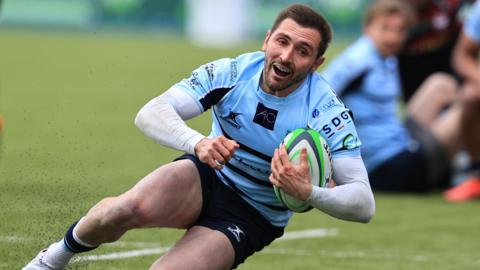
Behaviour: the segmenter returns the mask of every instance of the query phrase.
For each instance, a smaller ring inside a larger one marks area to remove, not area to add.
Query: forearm
[[[155,98],[146,104],[138,113],[135,119],[135,125],[145,134],[159,144],[192,154],[195,154],[194,147],[205,136],[187,126],[183,120],[190,118],[201,113],[196,104],[192,98],[187,96],[182,96],[182,102],[180,105],[175,99],[175,94],[178,94],[177,90],[170,90],[167,93]],[[189,102],[188,98],[192,99]]]
[[[341,158],[333,160],[334,178],[338,185],[332,188],[313,187],[312,191],[307,201],[310,205],[334,217],[346,220],[361,222],[367,222],[373,217],[375,210],[375,201],[368,180],[368,176],[362,160],[359,156],[358,158]]]
[[[369,187],[364,184],[359,182],[360,183],[353,183],[345,185],[337,186],[333,188],[329,188],[313,187],[312,192],[307,200],[310,205],[330,215],[340,219],[368,223],[373,216],[375,211],[374,199]]]

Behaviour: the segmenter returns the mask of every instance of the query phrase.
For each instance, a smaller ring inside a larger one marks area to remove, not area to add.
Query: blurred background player
[[[456,44],[453,56],[453,66],[457,72],[465,82],[463,88],[464,92],[471,93],[466,102],[474,102],[480,98],[480,67],[479,63],[480,49],[480,1],[477,1],[472,8],[464,24],[464,27]],[[472,163],[469,169],[473,172],[474,176],[468,179],[457,186],[445,192],[445,198],[450,201],[462,201],[480,198],[480,167],[479,156],[471,156]],[[464,142],[476,140],[480,141],[478,134],[478,126],[471,126],[472,130],[465,135],[472,137]],[[475,118],[474,116],[480,114],[478,109],[464,112],[464,118]],[[478,145],[473,145],[469,147],[478,147]],[[470,108],[476,108],[471,105]]]
[[[413,6],[415,21],[409,31],[405,44],[400,52],[398,56],[400,77],[404,100],[408,102],[424,81],[432,74],[439,72],[455,76],[451,64],[451,56],[454,45],[461,28],[462,21],[460,17],[460,11],[465,1],[463,0],[406,0]]]
[[[356,126],[362,141],[362,155],[368,170],[372,189],[388,191],[423,192],[438,187],[446,187],[450,179],[450,166],[452,158],[462,146],[468,146],[473,156],[478,153],[478,140],[480,133],[463,137],[480,123],[480,114],[474,115],[475,120],[467,119],[464,112],[480,107],[480,100],[472,99],[468,102],[456,95],[457,83],[449,76],[435,75],[435,81],[442,80],[444,85],[426,81],[408,104],[406,109],[408,116],[405,122],[401,118],[399,111],[399,101],[402,96],[396,55],[400,50],[406,39],[409,27],[413,18],[413,12],[406,2],[398,0],[381,0],[375,2],[367,11],[364,23],[364,35],[331,62],[322,73],[345,103],[353,112]],[[441,112],[445,104],[444,96],[454,97],[455,102],[445,111]]]

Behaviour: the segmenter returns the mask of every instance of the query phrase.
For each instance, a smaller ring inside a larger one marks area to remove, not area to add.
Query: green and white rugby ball
[[[294,164],[299,164],[301,150],[305,148],[307,150],[308,162],[310,170],[311,180],[314,186],[326,187],[331,178],[332,172],[329,146],[325,139],[320,134],[320,133],[312,129],[300,128],[291,132],[283,139],[283,143],[285,146],[291,162]],[[299,200],[291,196],[278,187],[274,186],[274,189],[276,196],[285,207],[292,211],[301,213],[310,210],[312,207],[305,202]]]

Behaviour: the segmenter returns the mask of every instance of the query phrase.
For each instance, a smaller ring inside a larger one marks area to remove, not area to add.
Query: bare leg
[[[103,200],[92,208],[77,226],[76,231],[78,237],[83,241],[92,245],[99,245],[103,243],[117,241],[128,229],[144,227],[165,227],[186,228],[193,224],[199,215],[202,207],[202,198],[200,177],[194,163],[189,160],[180,160],[161,167],[145,177],[130,190],[118,197],[108,198]]]
[[[230,269],[233,264],[235,256],[234,250],[228,238],[223,233],[201,226],[194,226],[173,246],[171,250],[160,258],[151,266],[150,270],[161,270],[168,269],[185,270],[189,269],[202,270],[221,270]]]
[[[427,78],[422,84],[411,99],[407,106],[408,114],[416,120],[420,125],[427,127],[431,127],[434,121],[438,116],[442,109],[451,104],[457,99],[458,91],[458,84],[452,76],[444,73],[435,73]]]
[[[445,148],[450,158],[452,158],[462,147],[470,154],[471,158],[475,160],[480,157],[480,90],[474,88],[470,85],[467,85],[461,93],[461,100],[452,105],[450,109],[443,114],[436,120],[432,121],[431,128],[432,133]]]

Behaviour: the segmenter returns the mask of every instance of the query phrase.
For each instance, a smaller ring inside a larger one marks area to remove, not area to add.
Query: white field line
[[[296,249],[290,249],[272,248],[268,247],[261,251],[261,253],[268,254],[288,255],[304,256],[311,255],[311,252],[306,250]]]
[[[0,242],[19,242],[30,241],[34,238],[23,237],[21,236],[10,235],[6,236],[0,236]]]
[[[79,256],[75,258],[75,261],[90,261],[109,260],[124,259],[128,258],[144,256],[160,254],[166,253],[169,249],[171,247],[162,247],[158,248],[142,249],[137,250],[133,250],[121,252],[117,252],[98,255],[89,255]]]
[[[115,252],[98,255],[85,255],[76,257],[75,261],[87,261],[110,260],[122,259],[142,256],[155,255],[160,255],[168,251],[169,247],[163,247],[151,248],[152,243],[138,242],[133,242],[136,247],[145,247],[149,246],[150,248],[139,249],[120,252]],[[337,229],[328,229],[321,228],[309,230],[288,232],[284,234],[285,235],[276,241],[292,240],[308,238],[313,238],[333,236],[337,235],[338,233]],[[298,250],[294,251],[285,249],[278,249],[269,248],[263,251],[264,252],[272,254],[293,254],[303,256],[308,255],[307,251]],[[121,242],[111,245],[124,246],[128,246],[130,242]]]
[[[339,233],[337,229],[331,229],[319,228],[317,229],[306,230],[298,231],[286,232],[281,238],[277,239],[277,241],[288,240],[292,240],[310,238],[317,238],[322,237],[335,236]]]

